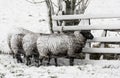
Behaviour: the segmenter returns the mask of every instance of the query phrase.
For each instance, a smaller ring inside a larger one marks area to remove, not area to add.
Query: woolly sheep
[[[40,57],[40,59],[53,57],[55,56],[60,57],[58,56],[62,57],[66,56],[64,57],[69,57],[70,59],[70,65],[73,65],[74,59],[78,53],[80,53],[85,44],[86,40],[89,39],[93,39],[93,35],[88,31],[84,31],[78,32],[80,31],[75,31],[74,34],[66,35],[68,34],[57,34],[43,35],[38,38],[37,42],[37,46]]]
[[[31,63],[31,58],[33,58],[34,62],[39,62],[39,53],[38,52],[36,43],[39,36],[46,35],[48,34],[39,33],[35,33],[33,34],[28,34],[23,37],[23,41],[22,41],[24,52],[25,50],[26,61],[26,65],[30,65],[33,61]],[[50,57],[49,59],[47,64],[49,64],[50,60]],[[37,64],[36,66],[38,66]]]
[[[22,39],[24,36],[24,34],[14,34],[13,36],[12,34],[11,41],[11,49],[13,52],[13,57],[15,57],[16,58],[18,63],[21,62],[22,64],[23,60],[22,62],[21,54],[25,54],[24,53],[22,46]]]
[[[16,29],[12,29],[10,33],[8,34],[7,41],[9,47],[11,51],[11,55],[12,53],[14,58],[16,57],[18,62],[22,62],[21,58],[19,53],[21,52],[18,53],[17,51],[21,51],[21,47],[19,50],[19,46],[22,46],[21,42],[24,35],[28,33],[32,33],[34,32],[21,28],[14,28]],[[19,45],[18,46],[18,44],[19,44]],[[15,48],[15,49],[14,50],[14,48]]]
[[[40,35],[40,33],[35,33],[33,34],[28,34],[23,37],[23,41],[22,41],[24,52],[25,50],[26,61],[26,65],[30,65],[31,63],[30,57],[31,59],[32,55],[33,57],[36,62],[39,58],[39,55],[37,49],[36,43],[37,39]],[[37,57],[38,57],[38,58],[37,59]]]

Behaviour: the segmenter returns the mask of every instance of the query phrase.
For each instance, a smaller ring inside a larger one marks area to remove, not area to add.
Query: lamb
[[[57,34],[43,35],[38,38],[37,43],[37,48],[39,53],[40,59],[42,59],[54,57],[65,57],[70,58],[70,65],[73,65],[74,59],[82,50],[82,49],[85,45],[87,39],[93,39],[93,35],[88,31],[84,31],[78,32],[80,31],[75,31],[74,34],[68,34],[70,35],[66,34]]]
[[[21,55],[21,52],[23,55],[22,43],[22,39],[25,34],[29,33],[33,33],[34,32],[21,28],[15,28],[17,29],[13,29],[13,31],[11,31],[8,35],[7,39],[8,45],[11,51],[11,54],[13,54],[13,58],[16,58],[17,60],[17,62],[23,62],[20,55]]]

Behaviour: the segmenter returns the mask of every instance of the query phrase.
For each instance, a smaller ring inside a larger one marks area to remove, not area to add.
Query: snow
[[[37,32],[50,33],[49,28],[47,14],[47,8],[45,3],[34,5],[36,4],[32,4],[28,2],[25,0],[0,0],[0,31],[1,29],[0,34],[0,50],[5,51],[3,52],[8,52],[9,50],[7,46],[6,47],[7,43],[6,40],[8,33],[11,33],[11,31],[15,30],[13,29],[18,27],[22,28],[33,31],[33,32]]]
[[[113,15],[119,15],[120,13],[119,6],[120,8],[120,0],[90,0],[90,2],[86,10],[85,11],[85,15],[105,15],[103,14],[108,15],[106,14]],[[100,26],[105,25],[113,25],[113,26],[117,24],[118,26],[120,24],[120,20],[118,19],[92,19],[91,21],[91,25],[102,25]],[[96,37],[101,36],[102,32],[102,30],[96,30],[98,31],[94,30],[96,31],[92,31],[95,37],[96,36],[98,36]],[[111,32],[109,30],[107,36],[115,36],[115,35],[119,36],[119,34],[115,32]]]
[[[90,0],[90,2],[86,11],[85,14],[114,14],[112,15],[119,14],[120,12],[119,10],[118,10],[120,6],[120,0]]]
[[[120,61],[118,60],[105,60],[95,61],[92,63],[91,61],[87,61],[85,62],[81,60],[76,59],[75,61],[75,65],[73,66],[69,66],[68,63],[69,65],[68,59],[59,59],[59,65],[61,66],[55,67],[53,61],[51,66],[43,66],[37,67],[31,66],[27,66],[23,64],[18,64],[15,59],[14,59],[11,57],[13,56],[0,54],[0,78],[120,78],[120,73],[119,75],[120,69]],[[50,33],[49,28],[48,21],[47,8],[45,3],[39,4],[32,4],[28,2],[25,0],[0,0],[0,50],[1,50],[8,53],[9,49],[7,45],[7,35],[12,32],[18,27],[30,30],[30,31],[37,32]],[[86,10],[85,14],[120,14],[119,8],[120,6],[120,0],[91,0],[89,5],[87,9]],[[103,20],[100,19],[96,20],[91,20],[91,23],[97,25],[108,24],[112,24],[112,25],[120,23],[120,20],[118,19],[107,19]],[[102,32],[102,30],[98,31],[92,31],[95,37],[96,36],[101,36]],[[118,37],[120,35],[115,32],[110,32],[109,30],[108,35],[109,36],[114,36],[117,34]],[[40,0],[28,0],[31,1],[42,1]],[[53,1],[55,4],[57,0],[53,0]]]
[[[94,64],[94,62],[92,65],[92,63],[87,64],[86,62],[86,64],[84,63],[80,65],[71,66],[67,66],[63,65],[56,67],[54,65],[50,66],[43,66],[37,67],[31,66],[29,67],[23,64],[18,64],[15,59],[11,58],[13,57],[9,55],[5,55],[1,54],[0,57],[0,78],[119,78],[120,76],[119,71],[120,73],[120,61],[116,61],[112,60],[111,61],[103,60],[99,63]]]

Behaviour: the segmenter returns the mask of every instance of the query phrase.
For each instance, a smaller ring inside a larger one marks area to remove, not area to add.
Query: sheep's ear
[[[81,31],[74,31],[74,34],[80,34]]]
[[[82,35],[80,31],[75,31],[74,34],[76,37],[83,37],[83,33]]]

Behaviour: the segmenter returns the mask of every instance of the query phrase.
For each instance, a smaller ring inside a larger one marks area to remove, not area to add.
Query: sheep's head
[[[94,37],[90,31],[86,30],[82,30],[80,33],[87,39],[93,39]]]

